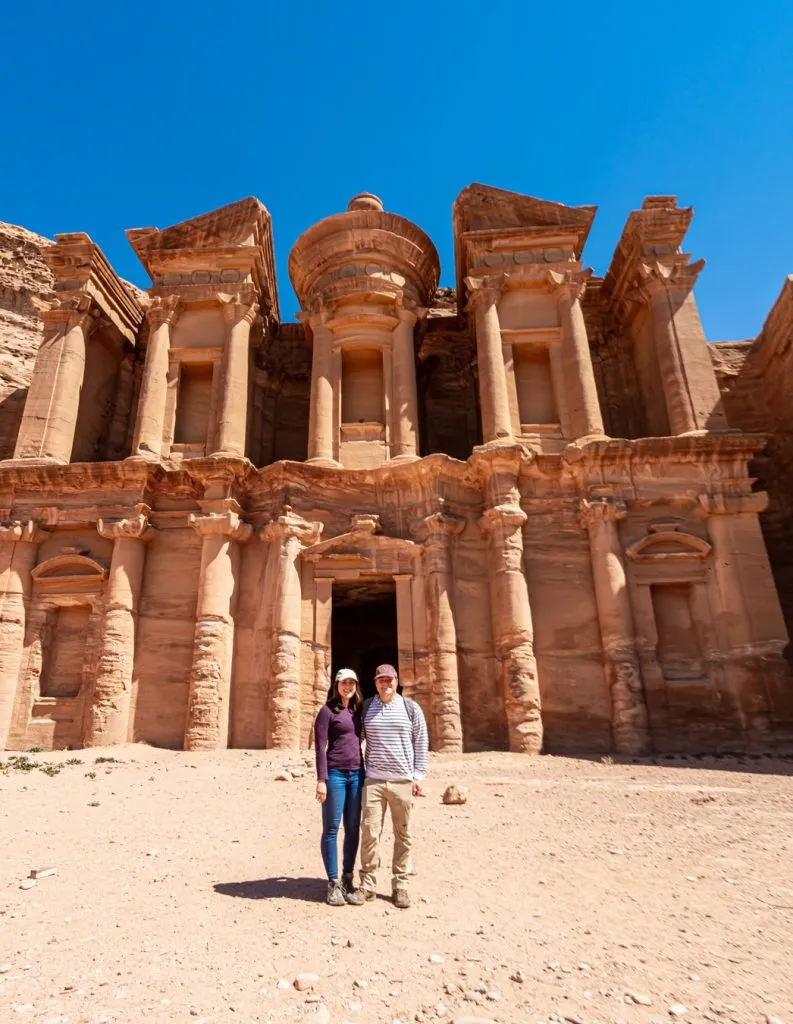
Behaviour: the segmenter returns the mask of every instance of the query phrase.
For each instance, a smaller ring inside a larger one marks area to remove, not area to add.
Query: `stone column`
[[[327,313],[318,313],[309,318],[313,341],[312,354],[312,372],[309,417],[308,462],[330,465],[336,465],[333,455],[334,449],[334,394],[333,371],[333,334],[327,323]]]
[[[168,383],[170,343],[170,334],[180,309],[180,300],[174,296],[156,300],[147,312],[149,335],[142,381],[141,385],[132,450],[135,455],[160,458],[162,453]]]
[[[280,749],[300,749],[301,655],[301,633],[302,595],[298,560],[303,547],[316,542],[321,532],[321,524],[307,522],[287,507],[282,514],[266,526],[261,535],[269,543],[264,598],[273,610],[271,661],[269,671],[268,746]]]
[[[590,436],[604,436],[604,426],[596,386],[587,331],[580,300],[584,277],[576,273],[572,279],[563,283],[557,291],[562,335],[561,350],[564,386],[567,397],[571,428],[575,438]]]
[[[605,499],[582,500],[581,511],[581,524],[588,530],[597,608],[605,663],[605,672],[611,700],[611,717],[614,746],[617,753],[627,755],[645,755],[650,749],[649,721],[636,642],[635,627],[617,522],[627,514],[624,502]]]
[[[495,648],[499,665],[508,729],[510,750],[525,753],[541,753],[543,740],[543,728],[534,643],[533,623],[523,564],[523,546],[522,527],[528,517],[518,504],[502,504],[487,509],[479,521],[488,542],[492,622]]]
[[[497,304],[500,292],[498,287],[479,279],[467,278],[466,283],[469,290],[468,310],[474,310],[483,436],[485,442],[511,437],[513,432],[510,415],[509,400]]]
[[[424,543],[424,565],[429,621],[428,649],[431,680],[431,708],[433,749],[444,752],[462,752],[463,738],[460,703],[457,652],[457,639],[451,595],[453,580],[451,557],[451,539],[464,527],[464,521],[440,511],[425,518],[416,531]]]
[[[93,698],[84,741],[86,747],[127,743],[131,732],[130,711],[138,609],[145,558],[145,544],[152,534],[148,519],[149,507],[139,504],[130,517],[116,521],[98,519],[97,532],[103,537],[114,541],[107,586],[104,621]]]
[[[393,434],[391,448],[392,459],[409,460],[418,457],[418,410],[414,339],[415,326],[421,313],[426,311],[411,310],[398,306],[399,323],[393,332],[393,413],[392,424]]]
[[[234,632],[232,600],[235,588],[235,573],[238,561],[236,544],[246,543],[251,534],[251,527],[241,521],[238,504],[229,498],[222,511],[214,511],[215,502],[207,502],[204,514],[190,516],[190,524],[202,538],[201,565],[192,666],[190,675],[187,720],[184,745],[186,750],[212,750],[225,748],[228,743],[229,706]]]
[[[712,363],[693,297],[693,286],[704,261],[690,265],[680,262],[669,264],[658,262],[640,265],[642,291],[651,305],[655,345],[670,430],[673,435],[699,430],[728,428],[726,418]]]
[[[256,303],[242,297],[237,297],[224,306],[224,313],[229,330],[224,351],[222,395],[218,432],[218,449],[220,453],[241,457],[245,457],[248,399],[248,376],[250,357],[250,330],[258,311]]]
[[[33,520],[0,526],[0,751],[5,750],[11,725],[25,640],[26,621],[32,587],[31,572],[37,562],[39,544],[48,536]]]
[[[40,314],[44,324],[44,339],[39,349],[15,448],[15,458],[41,458],[63,463],[69,463],[74,442],[86,357],[86,346],[92,320],[92,301],[89,295],[80,294],[63,299],[54,307]]]
[[[779,698],[775,694],[788,636],[761,529],[758,514],[767,507],[768,495],[764,492],[741,494],[708,493],[699,496],[700,505],[707,516],[708,533],[713,546],[713,567],[719,592],[718,601],[721,612],[720,636],[724,669],[736,701],[735,712],[755,749],[769,749],[772,731],[770,717]],[[784,671],[784,688],[789,689],[789,673]]]

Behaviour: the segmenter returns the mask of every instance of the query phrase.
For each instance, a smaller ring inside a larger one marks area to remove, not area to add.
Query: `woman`
[[[361,715],[362,697],[356,673],[350,669],[343,668],[336,673],[329,700],[319,713],[315,723],[315,741],[317,776],[316,799],[322,806],[323,829],[321,843],[321,851],[328,879],[326,902],[334,907],[346,904],[362,905],[364,901],[362,893],[354,887],[353,870],[358,848],[364,771],[361,753]],[[340,880],[338,869],[337,836],[342,819],[344,823],[343,872]]]

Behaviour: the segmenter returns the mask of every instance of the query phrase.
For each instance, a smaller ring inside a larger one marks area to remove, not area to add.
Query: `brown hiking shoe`
[[[403,889],[395,889],[393,896],[393,905],[399,909],[407,909],[411,906],[411,902],[407,890]]]

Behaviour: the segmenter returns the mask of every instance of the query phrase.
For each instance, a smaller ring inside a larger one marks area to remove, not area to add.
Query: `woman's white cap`
[[[336,683],[346,680],[351,680],[358,682],[357,674],[352,670],[348,668],[342,668],[337,671],[335,678]]]

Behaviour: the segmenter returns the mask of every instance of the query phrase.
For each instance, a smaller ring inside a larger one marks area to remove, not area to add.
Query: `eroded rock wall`
[[[53,288],[53,277],[42,256],[42,250],[53,244],[50,240],[17,226],[0,222],[0,459],[10,458],[13,453],[25,399],[42,333],[42,325],[34,305],[36,300],[42,298]]]

